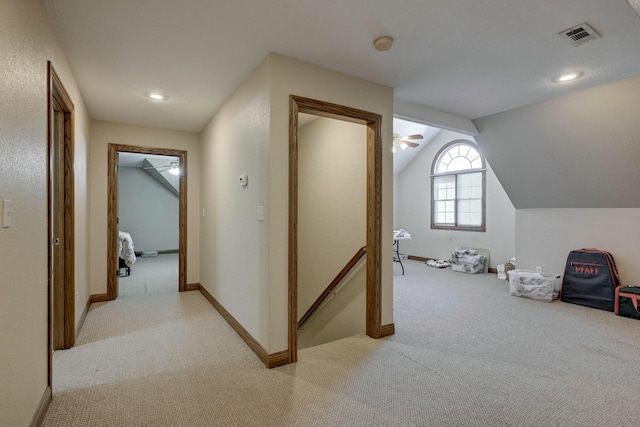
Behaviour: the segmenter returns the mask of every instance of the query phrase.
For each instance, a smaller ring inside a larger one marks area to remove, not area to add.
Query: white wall
[[[306,312],[317,298],[360,248],[366,245],[366,174],[367,170],[366,147],[366,126],[328,118],[318,118],[298,130],[298,320]],[[307,333],[313,346],[366,331],[366,275],[362,274],[356,277],[361,281],[344,281],[345,290],[321,310],[340,310],[344,315],[338,320],[336,315],[315,318],[311,321],[322,329],[322,338]],[[361,305],[347,303],[357,297]],[[306,347],[303,339],[299,344],[299,348]]]
[[[301,317],[336,275],[360,248],[366,245],[366,126],[325,118],[319,118],[298,130],[299,153],[298,196],[298,318]]]
[[[201,265],[200,282],[204,288],[222,304],[266,350],[269,346],[269,307],[268,303],[269,277],[268,225],[273,215],[282,214],[282,211],[270,210],[268,189],[269,105],[268,71],[264,62],[233,95],[218,112],[201,133],[201,200],[204,215],[201,219]],[[241,174],[248,174],[248,187],[241,187],[238,182]],[[264,222],[257,221],[257,206],[264,206]]]
[[[118,201],[119,229],[130,233],[134,242],[135,251],[172,250],[179,250],[179,197],[141,168],[120,167],[118,174]]]
[[[459,247],[469,247],[490,249],[490,266],[494,267],[498,264],[503,264],[515,255],[515,209],[488,163],[486,177],[486,232],[479,232],[431,229],[431,172],[434,158],[442,147],[453,140],[463,139],[474,142],[472,137],[443,129],[403,171],[395,176],[396,196],[396,217],[394,221],[394,228],[403,228],[411,233],[412,239],[400,241],[400,251],[405,254],[429,258],[449,259],[452,251]]]
[[[392,89],[271,53],[246,82],[233,95],[202,132],[202,203],[207,215],[202,219],[202,258],[201,283],[243,326],[270,354],[287,349],[288,273],[288,173],[289,95],[294,94],[378,113],[383,116],[382,132],[384,140],[392,141]],[[383,154],[383,232],[389,235],[389,261],[382,265],[383,297],[382,323],[392,323],[391,233],[392,225],[392,169],[391,146]],[[243,189],[237,184],[238,176],[244,173],[249,174],[249,188]],[[264,206],[265,220],[261,223],[255,218],[258,205]]]
[[[567,256],[571,250],[594,247],[612,253],[623,283],[638,285],[640,281],[640,264],[637,257],[638,237],[638,224],[640,224],[640,209],[632,208],[618,208],[616,209],[519,209],[516,213],[516,225],[517,241],[516,248],[518,267],[532,270],[539,266],[551,274],[563,274]]]
[[[47,316],[48,312],[47,273],[47,60],[51,60],[75,106],[75,238],[76,322],[82,313],[88,299],[87,248],[88,244],[86,195],[87,191],[86,162],[89,118],[81,96],[65,57],[52,30],[42,3],[37,0],[5,0],[0,3],[0,50],[2,57],[0,64],[0,127],[2,134],[0,154],[0,199],[10,199],[13,205],[12,224],[11,228],[0,228],[0,291],[2,295],[0,301],[0,426],[29,425],[47,386]]]
[[[90,177],[90,189],[89,193],[91,242],[90,247],[90,262],[91,294],[106,294],[107,282],[107,181],[108,147],[109,143],[148,147],[177,149],[187,151],[187,171],[188,175],[187,204],[187,284],[198,283],[200,266],[200,224],[199,220],[200,206],[200,147],[198,134],[190,132],[170,130],[94,120],[91,124]]]

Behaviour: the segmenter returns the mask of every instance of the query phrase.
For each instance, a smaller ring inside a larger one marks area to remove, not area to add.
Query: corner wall
[[[201,199],[203,214],[201,218],[201,284],[251,335],[268,352],[269,340],[268,270],[269,266],[268,239],[268,224],[277,212],[271,212],[269,201],[268,180],[269,174],[268,161],[270,98],[266,67],[263,62],[222,107],[201,132],[201,167],[202,171],[201,188]],[[239,186],[239,175],[248,174],[248,187]],[[257,206],[264,206],[264,221],[258,221]]]
[[[202,222],[202,255],[201,283],[270,354],[286,350],[288,345],[288,220],[289,98],[291,94],[374,112],[383,115],[383,141],[390,141],[383,151],[383,243],[388,249],[388,257],[382,259],[382,320],[384,324],[393,323],[392,308],[391,246],[392,242],[392,164],[391,149],[393,106],[392,89],[275,54],[269,54],[247,81],[237,90],[202,132],[202,207],[206,210]],[[237,183],[240,174],[249,174],[249,186],[243,190]],[[258,221],[256,216],[257,206],[264,206],[264,221]]]
[[[2,133],[0,156],[0,199],[12,200],[12,224],[10,228],[0,228],[0,269],[2,273],[0,307],[0,426],[30,425],[48,385],[47,316],[48,312],[47,167],[47,60],[51,61],[74,105],[75,121],[74,183],[75,187],[75,248],[76,324],[89,298],[87,261],[89,236],[86,227],[88,217],[86,161],[90,120],[82,98],[64,54],[53,32],[42,2],[37,0],[5,0],[0,3],[0,50],[3,58],[0,64],[0,126]]]
[[[269,171],[270,205],[280,211],[269,225],[271,238],[269,243],[270,267],[270,352],[279,351],[287,348],[287,301],[288,217],[286,210],[288,203],[288,175],[289,95],[296,95],[377,113],[382,116],[382,139],[384,147],[382,154],[382,261],[382,325],[393,323],[392,243],[393,179],[392,151],[393,89],[275,54],[270,54],[266,60],[270,66],[271,96],[271,143],[269,147]]]
[[[91,294],[104,294],[107,290],[107,198],[108,184],[107,180],[108,146],[111,143],[146,147],[167,148],[187,151],[188,190],[187,195],[187,284],[198,283],[200,266],[200,224],[199,220],[200,204],[200,147],[198,134],[190,132],[170,130],[118,123],[93,120],[91,128],[90,175],[90,228],[91,232],[90,259]]]

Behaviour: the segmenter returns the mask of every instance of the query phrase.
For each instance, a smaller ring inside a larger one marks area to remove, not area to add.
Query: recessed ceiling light
[[[559,83],[571,81],[579,78],[583,76],[585,74],[582,72],[571,72],[567,73],[564,73],[557,76],[552,79],[555,82],[559,82]]]
[[[165,95],[161,93],[157,92],[150,92],[145,95],[148,97],[155,100],[165,100],[169,98]]]

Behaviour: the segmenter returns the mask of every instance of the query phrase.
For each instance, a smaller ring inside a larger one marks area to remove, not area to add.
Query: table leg
[[[405,274],[404,269],[399,252],[399,240],[394,240],[394,244],[396,255],[394,261],[399,262],[401,266],[402,271],[402,275],[404,275]]]

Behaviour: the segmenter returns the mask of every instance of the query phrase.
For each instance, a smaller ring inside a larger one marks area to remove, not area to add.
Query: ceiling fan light
[[[408,148],[408,144],[404,143],[406,142],[401,142],[399,145],[402,150],[404,151]]]
[[[394,155],[397,151],[397,149],[395,145],[392,147],[392,152]]]
[[[145,95],[149,98],[158,101],[164,101],[168,99],[168,96],[162,93],[158,92],[147,92]]]
[[[180,171],[179,167],[175,166],[177,167],[173,167],[167,171],[169,172],[169,173],[175,176],[179,175],[180,173]]]

